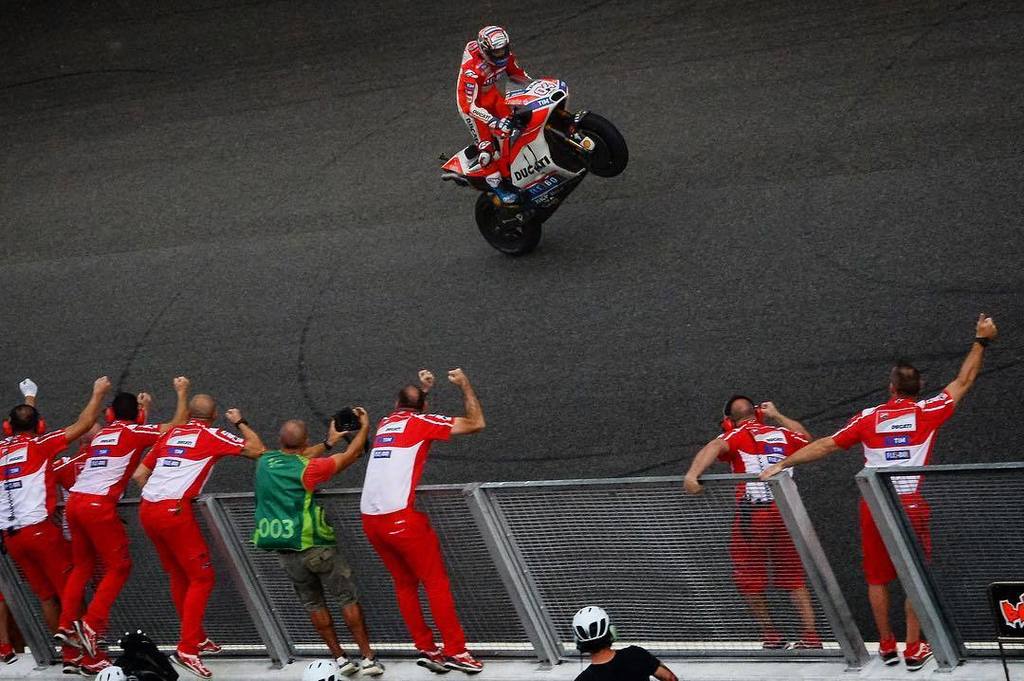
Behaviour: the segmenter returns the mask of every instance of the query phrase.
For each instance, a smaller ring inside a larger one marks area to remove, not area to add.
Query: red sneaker
[[[885,665],[891,666],[899,663],[899,654],[897,648],[897,643],[895,637],[891,637],[881,641],[879,645],[879,654]]]
[[[200,655],[211,655],[220,653],[224,648],[210,639],[211,638],[207,638],[199,644],[198,651]]]
[[[95,657],[98,653],[101,640],[97,632],[83,620],[78,620],[74,622],[74,628],[81,647],[87,657]]]
[[[77,634],[74,630],[61,627],[57,631],[53,637],[57,644],[61,646],[69,646],[81,650],[82,646]]]
[[[0,662],[7,664],[12,664],[16,661],[17,657],[13,649],[13,646],[9,644],[0,644]]]
[[[475,674],[481,672],[484,666],[483,663],[477,660],[467,651],[456,655],[446,657],[444,665],[447,668],[462,671],[468,674]]]
[[[813,650],[822,649],[823,645],[820,637],[815,631],[809,631],[803,633],[800,639],[792,644],[791,643],[790,649],[795,650]]]
[[[918,642],[914,644],[908,644],[904,652],[904,660],[908,671],[916,671],[921,669],[927,661],[934,654],[929,644],[925,642]]]
[[[170,656],[170,661],[184,670],[200,678],[207,679],[213,676],[212,672],[204,665],[198,655],[191,655],[177,650],[173,655]]]
[[[416,664],[429,670],[437,674],[444,674],[450,671],[445,665],[445,658],[441,649],[438,648],[432,651],[426,651],[420,650]]]
[[[784,650],[789,647],[789,643],[777,632],[770,632],[765,635],[762,644],[762,648],[765,650]]]
[[[70,675],[79,675],[79,668],[84,658],[80,653],[77,657],[64,656],[63,663],[62,673]]]

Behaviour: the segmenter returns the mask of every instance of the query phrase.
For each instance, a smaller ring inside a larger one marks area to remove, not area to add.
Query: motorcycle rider
[[[480,29],[477,39],[466,44],[460,68],[456,93],[457,105],[479,151],[478,162],[482,169],[494,161],[495,166],[486,178],[486,182],[503,203],[516,203],[519,194],[510,179],[510,158],[500,158],[498,141],[511,133],[511,112],[504,99],[504,93],[496,87],[496,82],[504,73],[513,83],[524,84],[531,80],[512,52],[509,34],[504,28],[492,25]]]

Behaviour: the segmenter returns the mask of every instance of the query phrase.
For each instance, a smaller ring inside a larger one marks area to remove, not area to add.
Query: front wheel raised
[[[623,137],[616,127],[608,120],[594,113],[587,113],[578,124],[578,128],[594,141],[595,146],[588,154],[588,170],[599,177],[613,177],[618,175],[626,168],[628,161],[628,148]]]
[[[479,229],[484,238],[491,246],[505,254],[515,256],[524,255],[533,251],[539,243],[542,233],[541,221],[535,217],[528,219],[520,211],[502,208],[493,194],[489,192],[482,192],[476,201],[475,218]]]

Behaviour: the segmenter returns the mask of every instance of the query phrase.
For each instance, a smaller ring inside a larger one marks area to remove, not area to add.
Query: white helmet
[[[105,668],[95,677],[96,681],[126,681],[127,677],[122,668],[118,666],[111,666]]]
[[[492,25],[483,28],[478,32],[477,42],[483,55],[488,62],[500,67],[507,64],[511,54],[510,38],[508,32],[501,27]]]
[[[309,663],[303,672],[302,681],[339,681],[340,677],[337,664],[334,660],[316,660]]]
[[[611,630],[610,620],[606,611],[596,606],[587,606],[577,611],[573,618],[572,627],[576,641],[581,643],[598,640],[609,634]]]

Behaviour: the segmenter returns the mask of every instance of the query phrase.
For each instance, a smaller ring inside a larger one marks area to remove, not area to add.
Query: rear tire
[[[614,177],[621,173],[626,167],[628,163],[628,148],[622,135],[610,121],[594,113],[587,113],[578,124],[578,129],[593,139],[596,144],[595,148],[587,154],[589,171],[600,177]]]
[[[494,202],[495,196],[489,192],[482,192],[478,197],[475,208],[475,217],[478,228],[485,239],[492,247],[507,255],[520,256],[532,252],[539,244],[542,234],[541,220],[536,217],[522,221],[500,220],[499,208]]]

